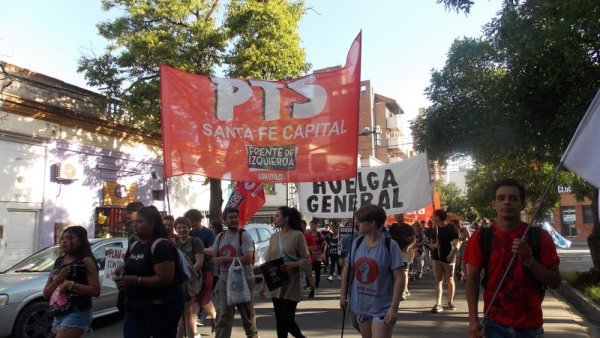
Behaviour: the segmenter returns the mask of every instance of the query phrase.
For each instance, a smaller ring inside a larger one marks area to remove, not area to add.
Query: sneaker
[[[312,288],[308,285],[305,285],[304,288],[304,290],[309,290]]]
[[[407,299],[405,295],[403,295],[405,294],[401,295],[400,299],[401,301],[405,301]]]
[[[405,292],[405,296],[407,297],[411,295],[410,291],[407,289]]]
[[[456,310],[456,305],[455,307],[454,303],[448,303],[448,305],[447,309],[450,310]]]
[[[207,312],[203,309],[201,309],[198,313],[197,321],[196,322],[196,326],[202,326],[204,325],[204,321],[207,317],[208,316]]]
[[[439,313],[443,311],[443,310],[442,306],[441,306],[437,304],[431,309],[431,313]]]
[[[334,280],[334,276],[330,275],[327,279],[328,281],[333,282]]]
[[[338,275],[337,278],[338,281],[341,281],[341,276]]]
[[[315,294],[315,290],[316,289],[312,288],[309,293],[308,298],[314,298]]]

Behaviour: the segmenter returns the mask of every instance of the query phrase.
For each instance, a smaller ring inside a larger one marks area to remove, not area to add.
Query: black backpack
[[[491,225],[480,227],[480,240],[483,258],[483,263],[482,267],[483,271],[483,277],[481,281],[481,286],[485,289],[487,282],[487,267],[489,262],[493,232]],[[533,257],[539,261],[540,255],[540,245],[541,227],[537,226],[530,226],[527,235],[527,240],[532,250]],[[547,286],[539,281],[539,280],[532,275],[531,277],[538,286],[539,293],[542,300],[544,299],[545,293]]]

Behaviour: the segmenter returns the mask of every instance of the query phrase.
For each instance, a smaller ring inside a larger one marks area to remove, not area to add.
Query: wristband
[[[140,276],[138,276],[137,281],[136,285],[137,284],[139,286],[141,286],[141,281],[142,277]]]
[[[75,284],[75,281],[71,281],[71,282],[68,288],[68,291],[72,291],[73,288]]]

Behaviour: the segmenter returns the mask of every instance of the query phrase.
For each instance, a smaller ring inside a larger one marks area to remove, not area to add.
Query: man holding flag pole
[[[471,238],[465,254],[465,259],[469,265],[467,280],[467,299],[469,310],[469,337],[543,337],[541,304],[544,285],[554,288],[560,286],[561,278],[558,267],[559,261],[552,239],[546,231],[536,231],[532,226],[537,218],[549,189],[563,165],[582,177],[595,187],[595,197],[599,196],[597,190],[600,185],[600,148],[598,144],[597,133],[600,128],[600,91],[598,91],[575,133],[548,185],[529,225],[520,222],[520,211],[525,207],[525,189],[515,180],[500,180],[494,187],[492,205],[497,214],[497,223],[485,232],[491,235],[491,240],[485,240],[481,234],[484,229],[479,229]],[[482,285],[487,288],[484,294],[484,312],[483,321],[479,322],[478,305],[480,274],[482,268],[487,269]],[[487,250],[482,248],[481,244],[492,241]],[[506,262],[509,255],[507,244],[513,254],[507,265]],[[539,293],[531,292],[537,283]],[[493,240],[499,234],[502,238],[496,240],[495,247]],[[540,238],[535,239],[536,232]],[[492,251],[487,255],[486,250]],[[496,283],[489,279],[496,279]]]

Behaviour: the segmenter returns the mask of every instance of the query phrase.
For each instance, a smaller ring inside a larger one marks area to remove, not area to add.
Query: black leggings
[[[321,268],[322,262],[320,261],[313,261],[313,263],[312,265],[315,276],[315,287],[318,288],[319,288],[321,275]]]
[[[272,300],[274,307],[276,322],[276,329],[278,338],[288,338],[288,331],[294,338],[305,338],[302,334],[300,329],[295,321],[296,308],[298,303],[292,300],[276,298],[272,298]]]

